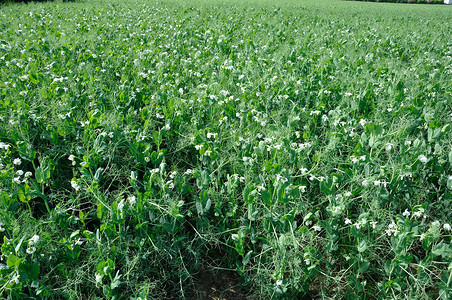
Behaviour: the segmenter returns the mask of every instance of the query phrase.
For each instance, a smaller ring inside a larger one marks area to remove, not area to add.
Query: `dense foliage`
[[[452,201],[452,30],[452,10],[444,6],[402,6],[340,1],[227,1],[178,1],[139,2],[99,1],[81,3],[12,5],[0,7],[0,238],[1,244],[0,294],[13,300],[28,296],[58,299],[131,299],[194,298],[199,270],[234,270],[243,293],[254,299],[313,297],[451,299],[452,287],[451,205]]]
[[[375,2],[379,2],[398,3],[408,3],[427,4],[444,4],[444,0],[354,0],[356,1]]]
[[[55,0],[0,0],[0,4],[9,3],[19,3],[26,4],[24,3],[43,2],[55,2]],[[61,2],[74,2],[78,0],[61,0],[63,1],[58,1]]]

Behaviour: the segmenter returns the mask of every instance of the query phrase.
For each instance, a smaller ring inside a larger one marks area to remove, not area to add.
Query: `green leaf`
[[[29,81],[30,79],[31,83],[36,84],[40,83],[39,82],[37,74],[33,73],[30,73],[29,76]]]
[[[31,199],[30,192],[30,187],[26,184],[24,185],[20,185],[18,188],[18,196],[20,201],[26,203]]]
[[[32,263],[30,267],[30,276],[33,278],[37,278],[40,272],[40,267],[38,263]]]
[[[102,174],[103,168],[98,168],[94,176],[94,180],[95,180],[99,182],[101,180],[102,176]]]
[[[275,201],[272,198],[272,196],[270,192],[266,190],[262,190],[261,193],[261,195],[263,202],[269,206],[270,206],[274,205]]]
[[[13,269],[17,269],[18,268],[20,263],[22,259],[16,256],[17,255],[10,254],[7,259],[7,266]]]
[[[381,135],[383,132],[383,128],[381,126],[374,123],[370,123],[370,122],[365,125],[366,128],[366,132],[369,133],[377,135]]]
[[[38,167],[35,172],[35,176],[36,180],[40,185],[44,180],[44,176],[42,167]]]
[[[120,286],[121,282],[120,277],[121,279],[121,275],[119,275],[119,271],[118,270],[115,276],[112,281],[110,286],[112,290]]]
[[[50,177],[50,171],[49,167],[41,168],[43,167],[38,167],[35,172],[35,176],[36,180],[39,184],[46,183],[47,183]]]
[[[359,264],[359,271],[360,273],[364,273],[369,268],[370,264],[370,263],[366,258],[364,261]]]
[[[162,137],[160,132],[158,131],[154,131],[152,135],[154,143],[159,147],[161,145],[162,141]]]
[[[384,268],[385,272],[389,277],[392,274],[393,270],[392,264],[390,260],[387,260],[385,263]]]
[[[333,182],[328,176],[326,179],[320,182],[320,188],[322,192],[326,195],[332,195],[334,192],[334,187]]]
[[[19,142],[18,145],[19,146],[18,148],[20,156],[25,159],[29,161],[33,161],[34,160],[36,156],[36,152],[29,143],[21,142]]]
[[[99,202],[97,208],[97,217],[100,219],[102,219],[103,211],[103,204]]]
[[[251,249],[243,258],[242,262],[243,266],[247,265],[250,260],[252,252]]]
[[[367,241],[365,238],[360,241],[359,242],[357,248],[358,252],[360,252],[360,253],[365,251],[367,248]]]
[[[96,269],[98,272],[99,273],[103,275],[107,274],[104,272],[104,268],[105,268],[107,264],[106,261],[100,261],[97,265]]]
[[[25,238],[25,237],[24,235],[16,246],[15,248],[15,252],[18,253]]]
[[[432,252],[434,255],[438,256],[442,256],[449,251],[449,245],[441,241],[441,242],[433,247]]]
[[[203,213],[203,209],[202,205],[198,200],[195,204],[196,210],[197,208],[197,213],[200,215],[204,214]]]
[[[250,193],[252,189],[252,187],[248,186],[246,186],[243,191],[243,196],[245,205],[246,204],[249,204],[253,201],[250,201]]]

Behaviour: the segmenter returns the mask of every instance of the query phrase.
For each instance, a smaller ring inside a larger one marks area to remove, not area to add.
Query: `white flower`
[[[16,184],[20,184],[21,183],[20,176],[16,177],[15,176],[13,180]]]
[[[375,180],[374,183],[375,186],[379,186],[381,183],[381,181],[379,180]]]
[[[443,226],[443,229],[447,231],[451,231],[451,229],[452,229],[450,224],[449,223],[445,223]]]
[[[204,156],[209,156],[209,158],[212,152],[211,150],[206,150],[204,154]]]
[[[316,231],[321,231],[322,229],[320,226],[316,225],[315,225],[311,228],[314,229]]]
[[[341,207],[339,206],[333,206],[332,208],[332,212],[335,214],[339,214],[341,211]]]
[[[6,144],[2,142],[0,142],[0,149],[8,150],[10,146],[11,145]]]
[[[36,247],[28,247],[26,250],[26,251],[28,254],[32,254],[36,251]]]
[[[416,217],[420,217],[422,214],[422,212],[421,211],[417,211],[412,214]]]
[[[19,158],[17,158],[13,160],[13,164],[16,165],[20,165],[22,162],[23,161]]]
[[[31,287],[34,288],[38,288],[39,286],[39,282],[38,281],[34,281],[31,283]]]
[[[397,226],[394,221],[391,221],[391,224],[388,225],[388,229],[386,230],[385,231],[388,236],[395,235],[393,236],[397,236],[399,232],[397,229]]]
[[[207,134],[207,138],[209,138],[209,139],[213,137],[213,138],[217,138],[215,137],[219,134],[217,133],[212,133],[208,132]]]
[[[361,222],[358,222],[353,225],[357,228],[355,229],[360,229],[360,228],[362,224]]]
[[[406,209],[405,210],[402,214],[404,217],[408,217],[412,214]]]
[[[351,159],[352,163],[356,164],[357,163],[359,162],[358,158],[357,158],[354,156],[352,156]]]
[[[39,240],[40,236],[39,238],[39,235],[33,235],[33,237],[29,239],[29,246],[36,244]]]
[[[346,218],[344,222],[347,226],[347,224],[352,224],[352,221],[348,218]]]
[[[25,173],[21,170],[19,170],[15,173],[19,176],[21,176]]]
[[[195,149],[198,150],[202,149],[203,145],[202,144],[200,145],[195,145]]]
[[[19,284],[20,275],[18,274],[10,281],[12,282],[13,281],[17,284]]]
[[[368,186],[368,182],[369,181],[366,180],[362,181],[362,185],[363,187],[367,187]]]
[[[378,222],[374,221],[372,222],[370,222],[372,226],[373,229],[375,229]]]
[[[435,226],[440,227],[440,223],[437,219],[436,221],[432,222],[432,226]]]
[[[281,286],[283,282],[282,280],[277,280],[276,283],[277,286]]]
[[[361,161],[365,161],[366,159],[366,155],[362,155],[364,156],[360,156],[359,158]]]
[[[422,154],[418,156],[418,158],[422,163],[426,163],[428,160],[428,158],[424,155]]]
[[[97,273],[96,273],[95,277],[96,283],[100,283],[102,280],[103,276],[101,274]]]
[[[73,161],[74,161],[75,157],[75,156],[71,154],[70,156],[69,154],[68,160]]]
[[[33,175],[32,174],[30,171],[26,171],[28,172],[25,172],[24,176],[26,177],[24,178],[28,178]]]
[[[359,123],[360,123],[360,125],[364,127],[367,122],[366,119],[361,119]]]
[[[405,141],[404,144],[405,146],[409,146],[413,143],[412,142],[408,140],[409,141]]]
[[[304,193],[306,192],[306,186],[300,186],[298,187],[301,192]]]
[[[307,173],[308,169],[303,167],[301,168],[300,169],[300,170],[303,176],[304,175]]]
[[[117,208],[120,212],[122,212],[125,205],[124,200],[122,200],[118,203]]]
[[[132,207],[133,206],[136,204],[136,199],[134,195],[130,196],[127,198],[127,199]]]
[[[78,185],[77,181],[73,180],[71,182],[72,189],[73,187],[76,191],[80,190],[80,186]]]
[[[386,151],[389,152],[391,151],[393,146],[395,146],[391,143],[387,143],[385,146]]]

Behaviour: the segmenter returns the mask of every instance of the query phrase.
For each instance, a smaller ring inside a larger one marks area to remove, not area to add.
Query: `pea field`
[[[5,299],[452,299],[452,6],[316,0],[190,0],[97,0],[93,1],[4,4],[0,6],[0,295]]]

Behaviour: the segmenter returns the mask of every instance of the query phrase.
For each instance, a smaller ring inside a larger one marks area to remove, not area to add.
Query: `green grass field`
[[[8,4],[0,6],[0,294],[6,299],[442,299],[452,298],[452,130],[452,6],[395,4],[320,0],[282,1],[234,0],[106,1],[72,3]]]

